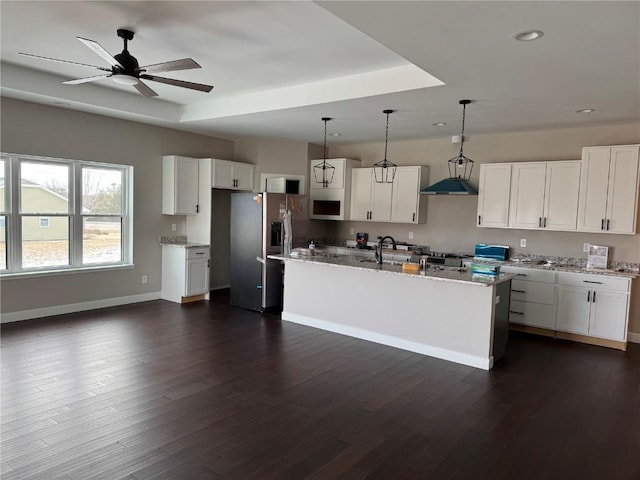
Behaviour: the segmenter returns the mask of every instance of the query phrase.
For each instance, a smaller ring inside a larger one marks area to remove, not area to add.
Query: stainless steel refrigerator
[[[307,245],[309,224],[308,215],[308,199],[306,195],[297,195],[278,193],[232,193],[231,198],[230,241],[230,305],[258,311],[282,309],[283,275],[283,266],[282,261],[267,259],[267,255],[282,253],[285,236],[284,216],[287,211],[291,212],[291,235],[293,248]]]

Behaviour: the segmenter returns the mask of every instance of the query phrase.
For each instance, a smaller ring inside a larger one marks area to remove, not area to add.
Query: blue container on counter
[[[474,256],[480,259],[487,259],[501,261],[505,261],[508,257],[509,247],[507,246],[492,245],[482,244],[476,244]]]

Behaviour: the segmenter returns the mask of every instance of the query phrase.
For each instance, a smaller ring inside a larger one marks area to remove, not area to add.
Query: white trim
[[[628,342],[635,343],[639,343],[640,345],[640,333],[636,333],[628,332],[627,339]]]
[[[7,323],[38,318],[103,308],[122,305],[142,302],[160,299],[160,292],[152,292],[150,293],[92,301],[34,309],[2,314],[0,317],[0,323]]]
[[[298,314],[283,311],[281,317],[283,320],[340,334],[366,340],[385,345],[465,365],[485,370],[489,370],[493,365],[493,355],[489,358],[484,358],[480,357],[409,341],[401,338],[380,334],[359,328],[351,327]]]

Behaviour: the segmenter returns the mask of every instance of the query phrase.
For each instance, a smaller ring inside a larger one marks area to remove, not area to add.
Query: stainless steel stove
[[[462,267],[465,259],[472,258],[472,255],[464,255],[452,253],[436,252],[430,252],[425,256],[424,256],[426,264],[447,266],[454,267]]]

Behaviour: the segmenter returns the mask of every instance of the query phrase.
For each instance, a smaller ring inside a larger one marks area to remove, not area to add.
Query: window
[[[133,167],[120,165],[26,156],[3,154],[0,164],[0,271],[6,273],[70,270],[99,266],[127,265],[132,263],[132,183]]]

